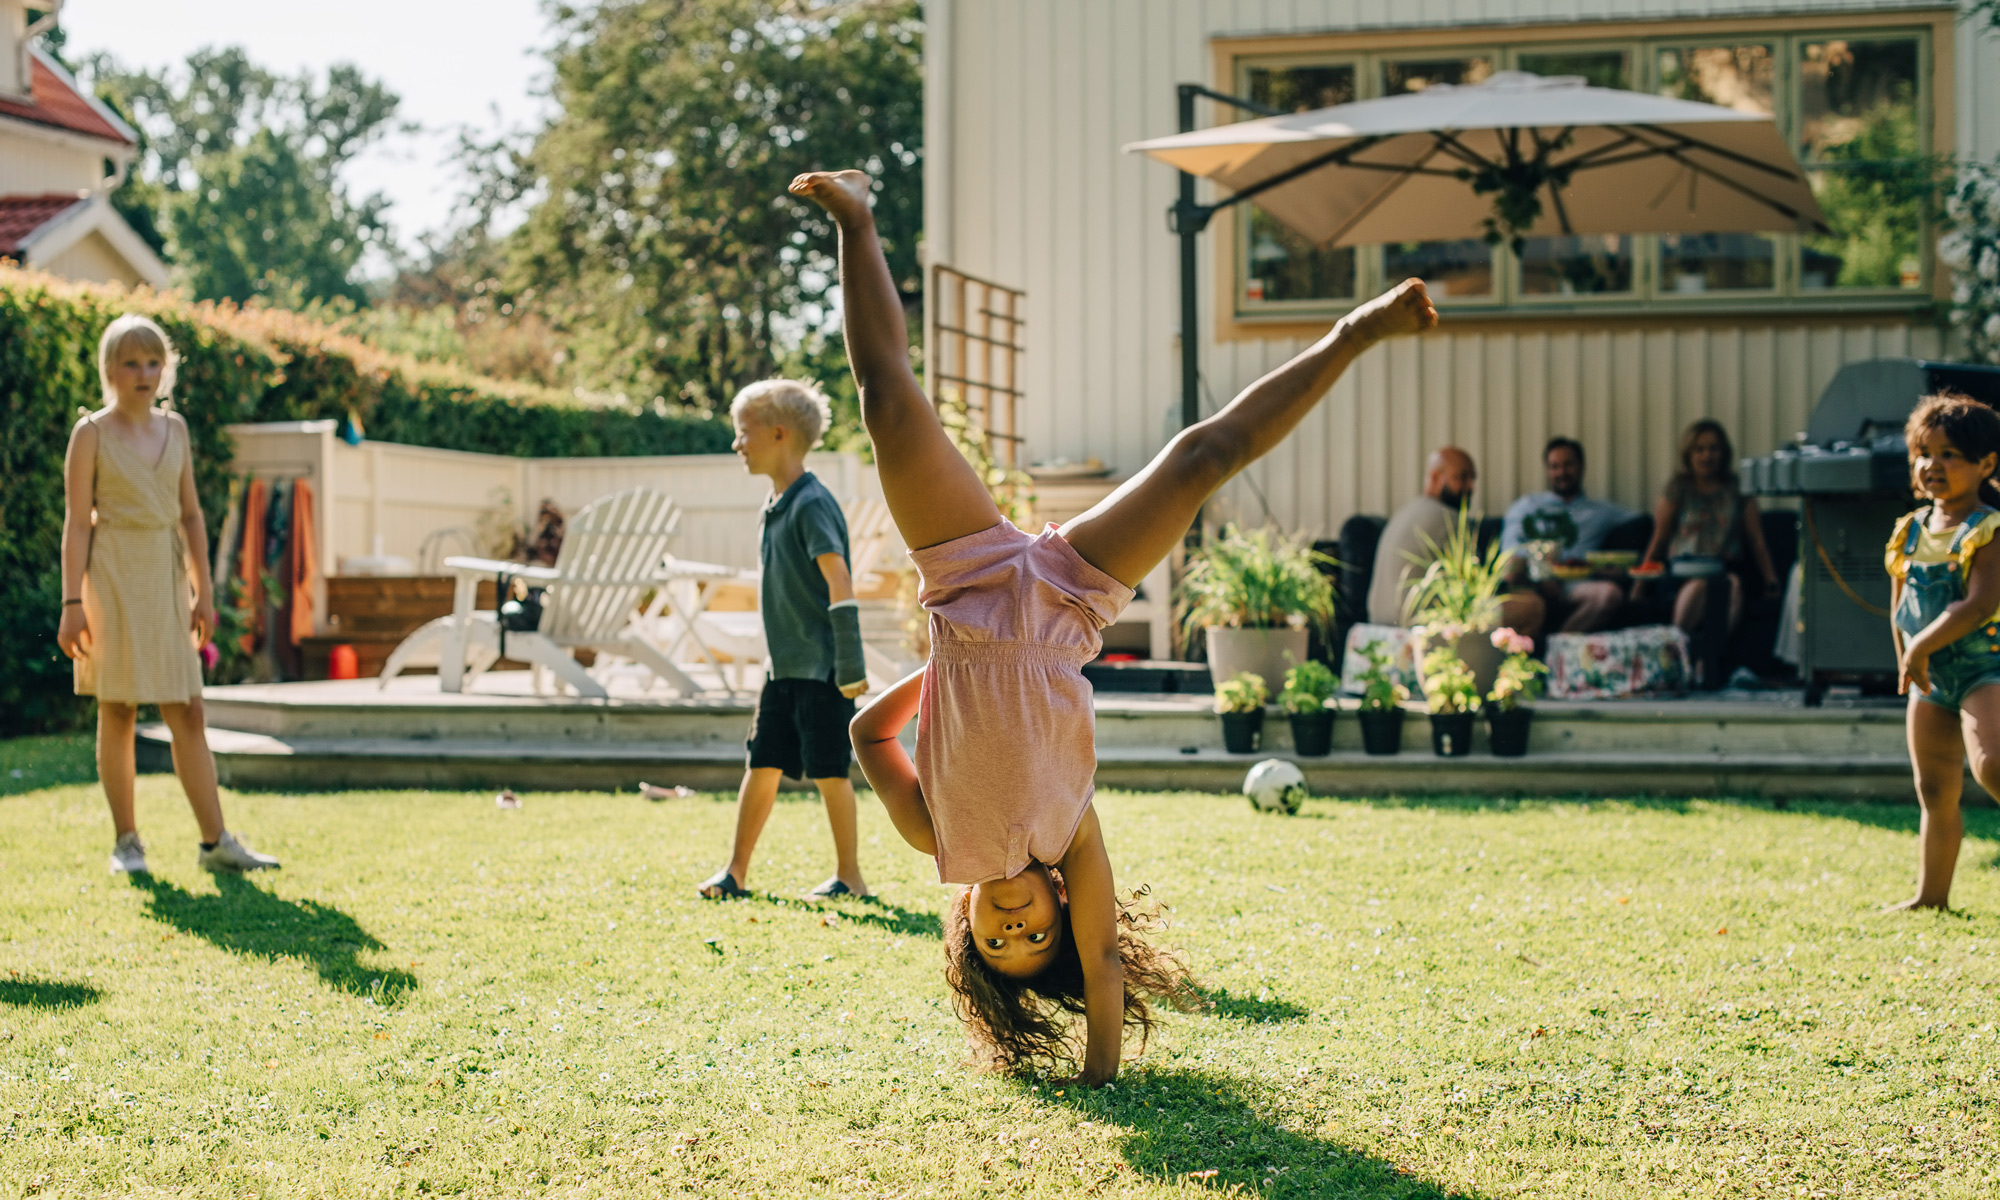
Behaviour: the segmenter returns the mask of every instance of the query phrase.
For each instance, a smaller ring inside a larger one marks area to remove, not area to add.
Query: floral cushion
[[[1553,699],[1611,699],[1685,692],[1690,675],[1689,638],[1674,625],[1656,625],[1592,634],[1554,634],[1549,637],[1547,660],[1549,669],[1548,696]]]
[[[1350,628],[1345,643],[1341,668],[1342,693],[1359,696],[1365,690],[1360,678],[1370,665],[1362,649],[1371,642],[1380,641],[1386,644],[1396,678],[1413,696],[1420,692],[1420,682],[1414,656],[1413,630],[1403,627],[1360,623]]]

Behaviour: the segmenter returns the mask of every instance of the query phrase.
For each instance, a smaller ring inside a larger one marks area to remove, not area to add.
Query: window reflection
[[[1920,288],[1923,283],[1921,242],[1928,167],[1918,122],[1919,58],[1915,39],[1813,40],[1799,45],[1799,130],[1808,176],[1832,234],[1804,239],[1800,280],[1802,288]]]
[[[1494,294],[1494,248],[1477,238],[1447,242],[1394,244],[1383,247],[1385,280],[1394,281],[1413,276],[1423,279],[1433,299],[1442,301],[1487,298]],[[1419,92],[1440,84],[1463,85],[1479,83],[1490,77],[1496,67],[1493,58],[1483,55],[1415,58],[1384,62],[1381,66],[1382,95],[1389,96]]]
[[[1516,62],[1520,70],[1546,77],[1580,76],[1589,86],[1625,90],[1631,90],[1630,56],[1623,49],[1553,52],[1523,52],[1517,55]]]
[[[1528,239],[1521,255],[1521,293],[1540,296],[1568,296],[1631,292],[1634,280],[1632,237],[1622,235],[1585,235]]]
[[[1660,48],[1655,56],[1659,95],[1717,105],[1753,115],[1772,116],[1776,111],[1777,54],[1772,43],[1751,43]],[[1765,235],[1740,234],[1666,235],[1659,237],[1661,294],[1687,295],[1718,291],[1773,290],[1777,284],[1777,241]]]
[[[1244,303],[1353,299],[1357,292],[1356,251],[1352,248],[1322,249],[1270,216],[1252,202],[1248,203],[1247,235],[1240,244],[1243,280],[1241,297]],[[1248,71],[1248,99],[1288,112],[1305,111],[1352,102],[1356,97],[1357,73],[1352,64],[1276,68],[1256,67]]]
[[[1663,293],[1687,295],[1718,291],[1770,290],[1776,286],[1776,240],[1755,234],[1660,235],[1660,288]]]

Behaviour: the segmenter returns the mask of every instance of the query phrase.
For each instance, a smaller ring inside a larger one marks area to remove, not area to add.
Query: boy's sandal
[[[872,898],[873,893],[857,893],[836,876],[803,894],[803,899],[829,899],[850,896],[863,899]]]
[[[705,899],[738,899],[747,897],[752,894],[749,890],[742,888],[729,870],[725,868],[698,886],[698,894]]]

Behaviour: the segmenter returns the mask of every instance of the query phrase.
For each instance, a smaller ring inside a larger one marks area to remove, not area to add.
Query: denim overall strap
[[[1982,505],[1973,510],[1962,522],[1948,548],[1947,553],[1954,563],[1963,567],[1958,561],[1960,550],[1965,538],[1983,522],[1985,518],[1994,514],[1994,510],[1986,506]]]
[[[1929,505],[1911,515],[1908,523],[1901,556],[1907,559],[1916,553],[1922,534],[1926,528],[1932,510]]]

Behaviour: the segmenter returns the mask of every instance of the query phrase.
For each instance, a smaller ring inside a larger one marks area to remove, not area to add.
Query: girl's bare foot
[[[827,210],[842,227],[872,223],[872,215],[868,203],[871,181],[865,173],[852,169],[833,172],[810,172],[795,176],[788,189],[792,194],[813,200]]]
[[[1349,313],[1344,321],[1370,343],[1391,337],[1423,332],[1436,327],[1439,322],[1438,314],[1421,280],[1411,278]]]
[[[1919,897],[1895,904],[1885,906],[1881,911],[1885,913],[1893,912],[1931,910],[1942,912],[1950,911],[1947,902],[1940,901],[1936,902],[1927,901]]]

